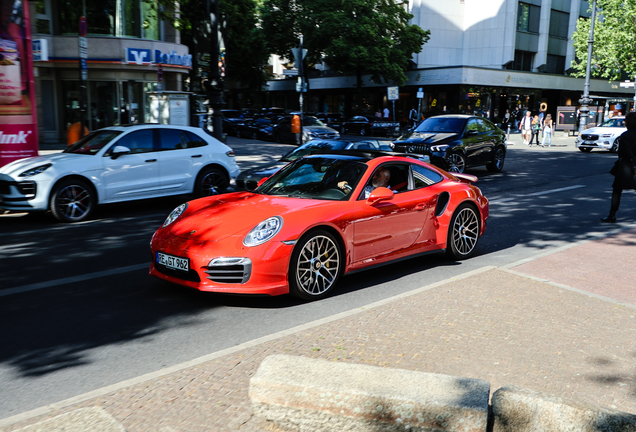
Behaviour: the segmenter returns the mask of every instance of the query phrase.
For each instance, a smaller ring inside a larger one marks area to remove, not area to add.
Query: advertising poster
[[[32,56],[31,36],[28,5],[27,0],[0,0],[0,167],[14,160],[38,155],[37,125]]]

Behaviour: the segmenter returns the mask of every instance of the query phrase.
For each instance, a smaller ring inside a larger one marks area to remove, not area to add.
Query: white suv
[[[86,219],[97,204],[119,202],[165,196],[194,193],[199,197],[223,192],[239,172],[232,149],[214,138],[201,128],[153,124],[140,125],[110,127],[98,130],[83,138],[60,153],[17,160],[0,168],[0,208],[18,211],[45,211],[50,209],[56,218],[65,222],[76,222]]]
[[[621,116],[608,119],[600,125],[586,130],[577,137],[575,141],[575,146],[582,152],[589,152],[595,148],[608,150],[611,152],[617,152],[619,143],[616,139],[627,130],[625,126],[625,117]]]

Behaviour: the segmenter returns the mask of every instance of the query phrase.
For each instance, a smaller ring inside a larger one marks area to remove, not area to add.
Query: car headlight
[[[32,168],[19,174],[19,177],[30,177],[41,173],[47,169],[53,164],[49,163],[33,168]]]
[[[604,134],[600,136],[603,138],[607,138],[614,137],[614,134],[610,134],[612,133],[608,134]]]
[[[165,221],[161,228],[163,228],[171,224],[172,223],[184,213],[188,206],[188,203],[184,203],[175,208],[168,216]]]
[[[274,216],[260,223],[248,233],[243,242],[244,246],[251,247],[265,243],[274,237],[281,229],[283,225],[283,219],[279,216]]]
[[[430,147],[430,151],[433,152],[443,152],[450,146],[446,145],[435,145]]]

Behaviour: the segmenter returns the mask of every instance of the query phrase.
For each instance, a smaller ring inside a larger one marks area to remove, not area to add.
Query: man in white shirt
[[[530,145],[529,143],[531,134],[532,124],[532,120],[531,111],[527,109],[525,117],[523,117],[519,125],[519,129],[521,130],[523,138],[523,143],[526,145]]]
[[[375,171],[372,177],[371,182],[363,190],[365,200],[368,198],[372,191],[379,187],[388,187],[389,182],[391,174],[389,168],[382,168]],[[338,183],[338,188],[345,190],[348,194],[351,188],[345,180]]]
[[[384,115],[383,115],[385,119],[389,119],[390,115],[390,113],[389,109],[385,107],[383,111]]]

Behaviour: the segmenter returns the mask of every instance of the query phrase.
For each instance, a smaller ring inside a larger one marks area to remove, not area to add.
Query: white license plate
[[[595,146],[595,141],[586,141],[583,143],[589,145],[594,144]]]
[[[170,255],[165,254],[157,251],[156,256],[156,260],[158,264],[161,264],[171,269],[184,271],[187,272],[189,271],[189,260],[186,258],[182,258]]]

